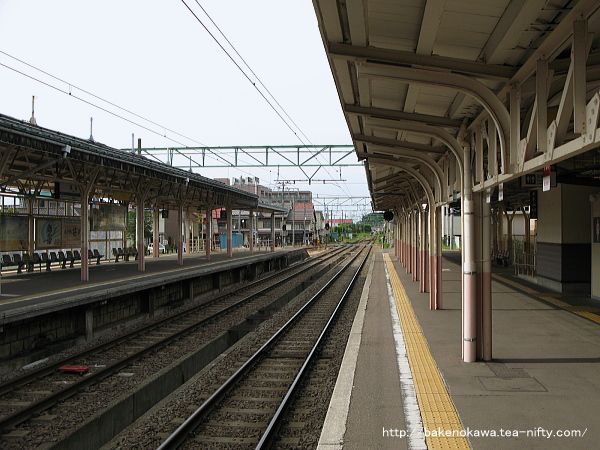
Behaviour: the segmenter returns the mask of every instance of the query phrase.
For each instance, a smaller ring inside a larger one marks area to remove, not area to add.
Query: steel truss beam
[[[157,160],[176,168],[186,169],[228,167],[321,167],[325,166],[340,167],[359,166],[354,157],[354,145],[297,145],[295,146],[240,146],[218,147],[186,147],[146,148],[136,149],[141,153],[146,154]]]

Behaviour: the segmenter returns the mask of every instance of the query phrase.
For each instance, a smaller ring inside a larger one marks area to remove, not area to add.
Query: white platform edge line
[[[365,283],[346,347],[343,360],[323,426],[318,445],[317,450],[326,450],[342,449],[351,396],[352,392],[356,365],[362,337],[362,332],[374,265],[374,259],[372,257]]]

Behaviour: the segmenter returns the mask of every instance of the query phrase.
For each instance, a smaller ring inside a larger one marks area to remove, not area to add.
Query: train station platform
[[[177,254],[173,253],[162,254],[157,257],[145,256],[145,271],[138,271],[138,261],[132,257],[127,261],[104,260],[98,265],[90,261],[89,269],[90,281],[81,281],[80,262],[73,268],[62,269],[53,265],[51,271],[46,271],[44,264],[36,265],[33,272],[25,272],[18,274],[16,270],[6,270],[2,271],[0,298],[0,314],[30,305],[50,302],[74,295],[82,295],[115,286],[126,288],[127,285],[157,279],[167,274],[171,275],[178,273],[185,274],[203,267],[211,266],[212,268],[236,262],[240,259],[272,255],[271,251],[256,251],[252,254],[247,250],[234,251],[232,257],[228,257],[226,251],[212,251],[210,260],[206,260],[205,253],[184,254],[183,265],[177,265]],[[284,250],[292,250],[278,248],[276,252]]]
[[[178,264],[177,254],[162,254],[158,258],[146,257],[144,271],[139,270],[138,262],[132,258],[127,261],[104,261],[98,265],[94,264],[89,266],[89,281],[81,281],[81,269],[77,267],[62,269],[56,266],[50,271],[37,267],[31,272],[2,271],[0,305],[0,375],[44,359],[70,347],[135,324],[170,312],[195,302],[200,302],[261,276],[299,262],[309,256],[307,248],[288,247],[274,251],[251,252],[242,250],[234,252],[229,258],[226,251],[212,253],[208,262],[204,253],[184,254],[183,265]]]
[[[447,254],[443,261],[443,310],[429,311],[429,294],[419,292],[419,283],[411,281],[411,276],[389,250],[377,249],[373,260],[319,444],[319,450],[431,448],[516,449],[582,449],[597,448],[600,437],[600,304],[583,296],[553,293],[514,277],[511,268],[493,267],[493,360],[489,362],[463,363],[461,357],[461,270],[459,253]]]

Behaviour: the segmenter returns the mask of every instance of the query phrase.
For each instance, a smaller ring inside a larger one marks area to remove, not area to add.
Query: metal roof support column
[[[255,231],[254,222],[254,211],[251,209],[249,212],[249,248],[250,254],[254,254],[254,229]]]
[[[396,258],[400,261],[401,261],[401,224],[400,217],[396,212],[394,221],[395,225],[395,236],[394,249]]]
[[[469,145],[465,145],[463,163],[464,163],[462,204],[461,213],[463,216],[463,265],[462,316],[462,334],[463,338],[462,345],[462,357],[465,362],[475,362],[476,358],[477,289],[477,275],[475,259],[475,249],[476,245],[475,236],[475,215],[473,199],[471,155],[471,150]]]
[[[205,239],[205,244],[206,260],[210,262],[210,258],[212,243],[212,205],[208,204],[206,208],[206,218]]]
[[[418,223],[419,217],[419,209],[414,209],[412,215],[412,265],[412,269],[411,273],[412,277],[412,281],[418,281],[418,262],[419,240],[419,227]]]
[[[408,262],[409,250],[409,229],[410,231],[408,217],[409,219],[409,210],[404,209],[403,215],[402,220],[403,218],[403,227],[402,240],[403,244],[402,249],[402,261],[403,267],[405,267],[408,274],[408,269],[409,260]]]
[[[428,290],[427,282],[428,278],[428,274],[427,272],[428,266],[429,254],[427,226],[428,212],[425,208],[420,213],[421,244],[420,251],[420,292],[427,292]]]
[[[153,210],[153,241],[152,239],[153,245],[153,254],[152,256],[156,258],[159,257],[159,252],[160,254],[159,247],[159,210],[158,205],[155,204]]]
[[[406,273],[408,274],[412,273],[412,233],[413,235],[412,226],[412,210],[409,210],[407,216],[407,231],[406,242],[407,246],[406,265]]]
[[[226,208],[227,220],[227,255],[228,257],[232,257],[233,253],[232,232],[233,232],[232,221],[233,210],[230,206]]]
[[[441,253],[441,247],[440,243],[441,235],[439,215],[435,202],[434,194],[427,180],[417,171],[408,167],[404,167],[404,170],[413,175],[420,183],[424,190],[427,197],[428,207],[431,212],[429,216],[430,241],[431,253],[430,257],[435,257],[431,261],[429,273],[430,277],[430,309],[442,309],[442,303]]]
[[[430,309],[434,309],[438,310],[443,309],[442,294],[442,248],[441,244],[442,232],[442,219],[441,206],[430,207],[430,227],[431,231],[429,240],[430,244]]]
[[[412,210],[408,210],[407,221],[407,237],[406,241],[407,245],[406,272],[408,274],[412,274],[412,241],[413,233],[412,214]]]
[[[176,236],[177,242],[177,261],[178,265],[183,265],[183,252],[184,232],[183,228],[184,224],[183,215],[183,204],[179,203],[177,206],[177,238]]]
[[[185,212],[184,221],[184,236],[183,240],[184,244],[184,253],[188,254],[192,252],[190,233],[192,227],[192,223],[191,215],[189,207],[187,207]]]
[[[91,184],[81,189],[81,266],[81,281],[89,281],[89,271],[88,256],[90,229],[89,218],[89,196],[93,186]]]
[[[482,267],[482,299],[481,308],[482,314],[481,353],[480,357],[485,361],[490,361],[492,358],[492,294],[491,283],[492,279],[491,274],[491,256],[490,251],[492,243],[491,228],[491,204],[486,202],[483,198],[482,205]]]
[[[144,220],[145,196],[140,196],[142,197],[138,197],[136,207],[136,246],[138,254],[138,271],[145,272],[145,259],[144,236]]]
[[[295,226],[295,201],[293,197],[292,200],[292,210],[291,208],[292,216],[292,248],[295,247],[295,231],[296,233]]]
[[[412,271],[412,237],[413,233],[412,224],[412,210],[408,210],[407,221],[407,229],[406,242],[407,246],[406,263],[406,273],[411,275]]]
[[[274,252],[275,250],[275,211],[271,212],[271,251]]]
[[[473,193],[473,199],[475,215],[475,248],[476,280],[476,359],[480,360],[482,353],[482,314],[481,301],[483,294],[482,286],[483,266],[483,233],[482,210],[482,205],[485,201],[481,192]]]
[[[35,226],[33,212],[33,203],[35,200],[35,196],[31,195],[26,195],[25,197],[27,201],[27,206],[28,228],[28,236],[27,251],[31,257],[33,253],[35,248],[35,242],[34,237],[35,239],[34,226]]]

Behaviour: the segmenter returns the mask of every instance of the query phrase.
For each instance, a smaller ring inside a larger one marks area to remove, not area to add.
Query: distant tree
[[[128,211],[127,238],[131,241],[135,241],[136,233],[136,210]],[[144,216],[144,239],[148,239],[152,238],[153,232],[152,228],[153,228],[152,212],[148,211],[145,211]]]
[[[367,224],[371,226],[379,226],[383,225],[384,221],[383,217],[383,213],[371,213],[364,216],[363,215],[361,222],[365,224]]]

